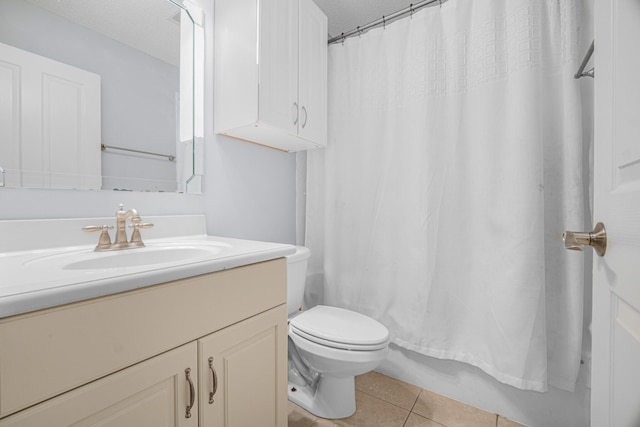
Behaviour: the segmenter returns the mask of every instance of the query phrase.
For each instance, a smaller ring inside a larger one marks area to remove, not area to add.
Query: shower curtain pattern
[[[477,366],[500,381],[524,389],[546,391],[548,381],[571,391],[579,368],[582,327],[582,257],[567,256],[558,237],[560,230],[585,227],[583,214],[580,92],[572,76],[578,58],[579,0],[452,0],[329,48],[329,144],[326,150],[308,152],[306,234],[305,243],[312,251],[306,297],[307,306],[322,302],[357,310],[378,319],[390,329],[394,344],[426,355],[457,360]]]
[[[552,35],[560,45],[546,51],[542,50],[540,14],[541,5],[538,1],[523,5],[506,15],[496,16],[469,29],[464,29],[452,35],[437,35],[429,39],[412,40],[406,47],[408,53],[392,64],[387,63],[383,54],[372,59],[376,62],[364,72],[375,73],[393,67],[388,74],[404,77],[386,82],[394,86],[386,93],[382,94],[374,88],[381,80],[377,78],[363,79],[369,85],[363,89],[363,95],[372,97],[373,105],[383,109],[401,107],[403,99],[400,84],[412,89],[405,96],[416,98],[462,92],[489,83],[507,80],[512,74],[531,68],[544,67],[546,72],[558,71],[549,68],[557,68],[567,63],[574,63],[579,58],[578,43],[578,26],[575,22],[580,14],[577,1],[566,1],[561,4],[547,0],[546,8],[558,8],[557,15],[549,17],[560,20],[555,29],[561,34]],[[542,60],[543,55],[556,57]]]

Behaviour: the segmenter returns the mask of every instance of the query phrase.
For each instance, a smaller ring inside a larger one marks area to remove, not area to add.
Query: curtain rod
[[[348,37],[361,34],[365,31],[380,25],[384,25],[393,20],[407,14],[411,14],[421,8],[436,3],[442,4],[448,0],[424,0],[415,4],[411,4],[410,6],[371,22],[363,26],[358,26],[357,28],[329,39],[328,44],[332,44],[338,42],[343,41]]]

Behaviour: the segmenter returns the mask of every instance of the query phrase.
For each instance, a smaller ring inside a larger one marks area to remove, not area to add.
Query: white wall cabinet
[[[217,133],[287,151],[297,151],[327,146],[327,18],[311,0],[217,0],[215,4],[215,111],[214,126]]]
[[[283,258],[275,260],[31,313],[0,319],[0,427],[49,427],[102,425],[107,426],[241,427],[250,425],[287,426],[286,262]],[[209,394],[214,388],[213,372],[218,383],[211,404]]]

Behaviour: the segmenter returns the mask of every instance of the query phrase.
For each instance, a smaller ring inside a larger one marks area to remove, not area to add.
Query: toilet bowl
[[[306,274],[306,267],[310,252],[308,248],[298,247],[296,253],[288,257],[287,276],[289,316],[289,388],[288,395],[290,400],[315,415],[324,418],[344,418],[352,415],[356,411],[355,398],[355,377],[375,369],[385,358],[388,352],[389,332],[383,325],[371,318],[356,312],[340,308],[320,305],[307,310],[301,310]]]

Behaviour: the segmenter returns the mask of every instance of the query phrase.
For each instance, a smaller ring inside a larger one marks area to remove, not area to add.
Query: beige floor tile
[[[497,415],[489,413],[426,390],[422,390],[413,408],[413,412],[432,420],[446,425],[450,427],[495,427],[497,423]]]
[[[288,402],[288,427],[310,427],[316,421],[317,417],[316,417],[300,407],[291,402]]]
[[[416,400],[421,389],[418,387],[373,371],[366,374],[356,377],[355,382],[356,389],[405,409],[411,410]]]
[[[498,418],[497,427],[526,427],[524,425],[501,416],[498,416]]]
[[[446,427],[444,425],[428,419],[414,413],[411,413],[408,418],[404,426],[405,427]]]
[[[347,418],[334,420],[329,420],[318,418],[313,427],[402,427],[410,412],[362,392],[356,391],[356,413],[352,416]]]

